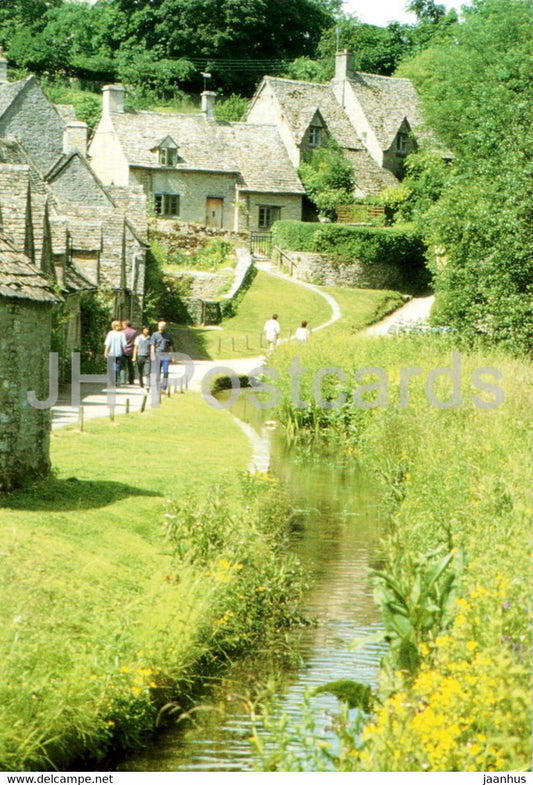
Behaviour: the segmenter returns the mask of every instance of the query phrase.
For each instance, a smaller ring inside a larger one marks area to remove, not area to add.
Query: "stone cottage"
[[[202,114],[198,115],[126,110],[124,106],[124,89],[120,84],[103,87],[103,112],[92,139],[89,150],[91,165],[106,186],[142,185],[152,209],[157,215],[235,232],[269,229],[272,223],[280,218],[301,219],[304,190],[277,129],[273,123],[266,125],[216,121],[214,115],[215,94],[206,90],[202,95]]]
[[[0,211],[3,228],[37,265],[63,289],[80,284],[82,289],[97,289],[105,293],[117,317],[139,321],[143,309],[145,257],[148,248],[145,197],[141,187],[117,187],[111,192],[103,184],[87,161],[87,125],[75,120],[72,107],[54,105],[44,93],[34,76],[12,83],[7,81],[6,59],[0,56]],[[1,186],[11,179],[10,190]],[[24,199],[19,195],[25,187]]]
[[[355,195],[359,197],[378,193],[388,186],[397,185],[405,157],[416,148],[420,132],[421,118],[418,96],[410,80],[356,72],[353,68],[353,55],[340,51],[336,56],[336,70],[334,79],[325,84],[270,77],[264,77],[251,101],[246,118],[249,124],[275,124],[293,164],[297,167],[308,151],[327,145],[329,138],[335,139],[354,168]]]
[[[50,469],[49,448],[50,408],[33,408],[29,402],[27,392],[33,391],[38,401],[46,401],[49,394],[49,357],[51,333],[51,310],[60,300],[49,282],[31,262],[27,256],[21,252],[0,233],[0,490],[4,491],[47,474]]]

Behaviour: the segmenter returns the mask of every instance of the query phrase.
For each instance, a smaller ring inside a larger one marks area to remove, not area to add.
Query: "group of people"
[[[151,334],[149,325],[143,326],[139,335],[128,320],[113,320],[104,342],[104,357],[113,359],[116,386],[131,385],[135,384],[135,371],[137,371],[140,386],[149,391],[151,383],[152,367],[154,367],[156,380],[161,379],[161,390],[165,391],[168,386],[170,359],[169,352],[174,352],[173,339],[167,329],[167,323],[162,320],[157,323],[157,331]]]
[[[269,351],[272,351],[276,346],[281,330],[280,324],[278,318],[278,314],[274,313],[271,318],[267,320],[263,328],[267,342]],[[295,333],[296,339],[301,343],[306,343],[309,334],[308,325],[307,320],[303,320]]]

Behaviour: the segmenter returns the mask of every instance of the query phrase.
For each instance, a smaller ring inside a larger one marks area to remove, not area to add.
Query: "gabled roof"
[[[255,99],[263,89],[270,87],[275,95],[287,123],[288,123],[296,143],[299,144],[318,110],[332,135],[341,147],[353,149],[361,149],[363,145],[343,108],[339,105],[329,84],[325,84],[271,77],[267,76],[262,81],[250,105],[253,106]]]
[[[62,298],[54,292],[51,285],[44,275],[30,261],[26,255],[19,251],[0,232],[0,296],[11,298],[16,298],[49,303],[60,302]]]
[[[234,133],[235,145],[235,155],[243,181],[243,190],[258,192],[271,192],[306,193],[296,171],[290,160],[285,147],[282,143],[277,130],[274,126],[232,123],[231,127]]]
[[[232,174],[241,179],[244,189],[271,192],[304,193],[301,184],[275,126],[255,126],[243,123],[218,122],[208,119],[203,115],[172,114],[142,111],[135,112],[111,113],[112,122],[129,165],[143,167],[160,167],[157,150],[163,138],[179,139],[180,160],[173,169],[180,171],[194,171]]]
[[[344,155],[351,162],[354,173],[355,185],[367,194],[379,194],[385,188],[389,186],[398,186],[398,180],[392,172],[379,166],[366,149],[358,150],[348,150],[344,149]]]
[[[31,76],[26,79],[11,83],[7,82],[0,84],[0,119],[14,101],[16,97],[20,94],[28,82],[34,77]]]
[[[59,177],[64,170],[70,166],[73,161],[77,160],[81,166],[85,168],[102,194],[109,202],[111,206],[116,207],[116,204],[111,195],[89,164],[86,158],[77,151],[67,155],[62,154],[46,175],[46,180],[51,184]]]
[[[393,142],[402,123],[406,118],[411,128],[421,125],[420,101],[414,87],[409,79],[382,76],[357,72],[348,81],[378,139],[379,144],[383,150],[388,150]]]

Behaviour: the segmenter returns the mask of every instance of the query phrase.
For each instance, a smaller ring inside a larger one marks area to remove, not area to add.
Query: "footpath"
[[[111,398],[108,391],[102,383],[85,383],[81,390],[81,402],[83,421],[94,418],[116,416],[150,409],[153,404],[151,395],[146,396],[144,390],[137,384],[117,388]],[[187,391],[202,392],[204,380],[207,374],[215,374],[219,369],[221,373],[232,371],[237,375],[247,375],[265,364],[265,354],[257,357],[213,360],[192,360],[193,372],[187,384],[184,383],[184,366],[180,364],[170,365],[169,386],[172,395],[178,395]],[[434,298],[432,297],[414,298],[396,311],[379,322],[364,330],[361,335],[378,336],[395,333],[405,326],[426,323]],[[331,307],[332,315],[329,320],[314,328],[313,332],[324,329],[341,318],[341,310],[336,300],[315,285],[297,280],[277,270],[271,262],[256,262],[258,268],[269,274],[314,291],[324,298]],[[73,406],[70,386],[63,386],[57,403],[52,409],[52,431],[70,424],[80,423],[80,411],[77,406]],[[112,401],[114,409],[109,409]]]

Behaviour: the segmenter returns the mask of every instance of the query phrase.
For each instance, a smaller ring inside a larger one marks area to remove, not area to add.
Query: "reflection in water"
[[[301,513],[302,527],[293,537],[293,547],[312,577],[313,582],[307,598],[305,613],[316,619],[316,624],[304,630],[300,644],[301,666],[276,677],[282,684],[275,714],[286,714],[294,725],[301,724],[303,699],[307,692],[329,681],[352,679],[374,685],[383,648],[377,644],[368,644],[356,651],[349,651],[350,640],[373,634],[380,628],[378,612],[374,605],[367,572],[374,559],[378,535],[375,497],[359,472],[322,464],[303,467],[294,464],[277,448],[273,457],[273,473],[280,477],[288,489],[293,506]],[[197,722],[165,732],[148,751],[120,765],[121,770],[153,771],[247,771],[253,769],[253,753],[249,741],[251,726],[248,712],[238,698],[269,678],[269,664],[255,657],[230,669],[223,680],[211,691],[206,709],[197,713]],[[327,737],[328,714],[338,711],[337,699],[329,694],[320,694],[311,700],[317,724]]]

